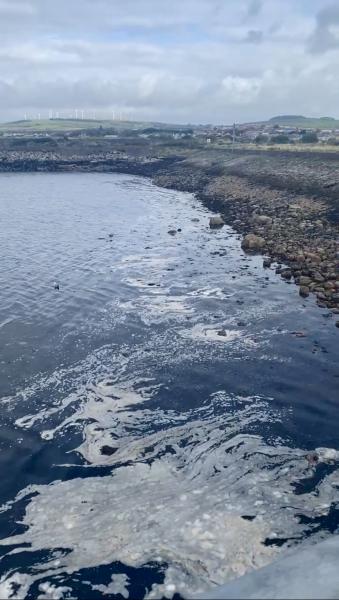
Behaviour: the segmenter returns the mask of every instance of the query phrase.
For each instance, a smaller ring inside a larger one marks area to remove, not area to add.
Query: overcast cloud
[[[138,119],[184,122],[227,123],[262,119],[284,113],[339,116],[339,4],[323,0],[170,0],[19,0],[0,0],[0,121],[36,116],[47,117],[50,110],[65,116],[76,109],[85,111],[86,116],[111,116],[113,111]]]

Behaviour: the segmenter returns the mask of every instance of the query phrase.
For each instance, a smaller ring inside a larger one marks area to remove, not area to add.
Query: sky
[[[339,1],[315,0],[0,0],[0,121],[37,117],[46,118],[53,111],[53,116],[79,115],[112,118],[120,115],[135,120],[160,121],[176,123],[213,123],[217,124],[261,120],[280,114],[303,114],[309,116],[339,116]]]

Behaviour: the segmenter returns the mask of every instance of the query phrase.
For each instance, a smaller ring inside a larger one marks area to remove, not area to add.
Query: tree
[[[287,135],[283,134],[278,134],[276,135],[271,137],[271,142],[278,144],[285,144],[289,143],[289,139]]]
[[[310,144],[317,143],[318,141],[318,137],[316,132],[313,132],[311,131],[304,134],[303,134],[301,138],[301,142],[305,144]]]
[[[254,140],[255,143],[258,144],[262,144],[267,143],[269,138],[268,138],[267,134],[258,134]]]

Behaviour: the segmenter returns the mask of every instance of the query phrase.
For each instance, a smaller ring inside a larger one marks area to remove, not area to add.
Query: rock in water
[[[241,247],[245,250],[259,251],[260,250],[265,246],[265,239],[260,236],[258,236],[254,234],[247,234],[242,241]]]
[[[225,223],[224,222],[223,218],[220,216],[215,216],[210,218],[209,223],[210,228],[219,228],[223,227]]]
[[[310,292],[309,287],[302,285],[299,290],[299,294],[300,296],[305,298],[308,297]]]

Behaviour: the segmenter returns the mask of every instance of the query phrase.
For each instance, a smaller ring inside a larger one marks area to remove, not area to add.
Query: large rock
[[[312,283],[312,279],[310,277],[306,276],[301,276],[299,279],[299,285],[302,286],[308,286]]]
[[[302,285],[299,290],[299,294],[300,296],[305,298],[308,297],[310,292],[309,287]]]
[[[247,234],[242,241],[241,247],[245,250],[260,251],[265,245],[265,240],[263,237],[255,235],[256,234]]]
[[[256,223],[262,225],[268,225],[272,223],[272,218],[266,215],[254,215],[253,220]]]
[[[219,228],[223,227],[225,223],[222,217],[220,216],[214,216],[210,218],[209,222],[210,228]]]

